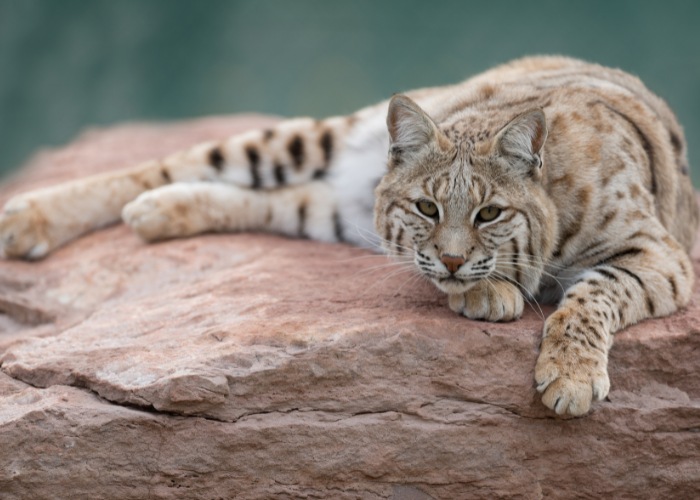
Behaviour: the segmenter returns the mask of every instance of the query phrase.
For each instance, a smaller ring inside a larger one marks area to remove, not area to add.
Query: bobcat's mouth
[[[461,278],[454,275],[451,275],[446,277],[431,276],[431,279],[436,286],[442,291],[448,294],[455,294],[464,293],[475,285],[480,280],[472,278]]]
[[[442,278],[438,278],[439,281],[443,283],[464,283],[472,280],[465,280],[457,277],[453,275],[450,276]]]
[[[478,262],[476,269],[464,270],[449,273],[437,270],[434,262],[425,255],[418,252],[415,259],[415,263],[425,277],[430,279],[436,287],[445,293],[452,294],[464,293],[474,286],[477,282],[486,277],[491,273],[493,266],[489,265],[492,259],[488,258]]]

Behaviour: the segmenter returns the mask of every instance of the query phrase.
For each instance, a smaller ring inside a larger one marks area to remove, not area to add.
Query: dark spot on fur
[[[339,243],[345,241],[344,235],[344,231],[341,219],[339,214],[336,210],[333,214],[334,231],[336,239]]]
[[[285,170],[283,165],[276,163],[273,168],[273,172],[276,182],[278,186],[282,186],[287,183]]]
[[[299,237],[303,238],[307,238],[306,231],[305,232],[306,227],[307,211],[308,208],[306,199],[300,203],[297,210],[298,220],[298,226],[297,233]]]
[[[292,138],[288,144],[287,148],[290,155],[292,159],[294,167],[298,170],[300,169],[304,161],[305,152],[304,149],[304,144],[302,138],[297,135]]]
[[[675,153],[676,155],[680,155],[680,154],[682,150],[682,145],[680,137],[674,132],[673,131],[669,131],[669,137]]]
[[[259,170],[260,156],[258,149],[254,146],[250,145],[245,148],[245,152],[249,162],[249,166],[251,179],[251,188],[256,189],[261,187],[262,183]]]
[[[213,167],[220,173],[225,163],[225,160],[222,151],[220,147],[215,147],[209,152],[208,159],[209,164]]]
[[[617,213],[614,209],[613,211],[606,213],[598,227],[599,230],[602,230],[606,228],[610,222],[614,219],[617,214]]]
[[[172,181],[172,179],[168,170],[166,169],[168,168],[162,167],[160,171],[161,176],[166,183],[171,183]]]
[[[324,165],[327,166],[329,165],[332,157],[334,144],[334,138],[332,132],[326,129],[323,133],[320,138],[319,143],[323,152],[324,161]]]
[[[655,307],[652,299],[651,296],[647,295],[646,300],[646,302],[647,308],[651,316],[655,316]]]
[[[676,282],[674,277],[672,276],[668,276],[667,279],[673,295],[675,301],[677,302],[678,294]]]

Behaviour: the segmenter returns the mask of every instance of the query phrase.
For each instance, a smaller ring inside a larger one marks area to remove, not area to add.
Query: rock
[[[672,317],[645,322],[618,334],[610,359],[611,394],[585,418],[560,419],[543,407],[532,385],[543,315],[552,310],[533,305],[519,321],[508,324],[475,323],[450,313],[441,294],[414,275],[386,265],[386,258],[352,247],[253,234],[212,235],[145,246],[121,224],[73,242],[39,263],[0,262],[0,497],[4,499],[74,497],[134,499],[299,498],[377,499],[582,497],[587,498],[693,498],[700,494],[700,309],[697,291],[690,308]],[[171,125],[130,125],[89,132],[67,147],[38,155],[32,164],[0,190],[3,201],[16,192],[157,157],[199,141],[270,123],[272,119],[252,116],[200,120]]]

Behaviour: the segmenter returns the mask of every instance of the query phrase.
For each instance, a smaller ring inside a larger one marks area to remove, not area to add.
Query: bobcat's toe
[[[605,399],[609,390],[610,384],[604,360],[582,359],[570,358],[548,345],[545,338],[542,351],[538,359],[535,371],[536,388],[542,395],[542,403],[560,415],[567,413],[574,416],[579,416],[587,413],[590,409],[592,401]]]

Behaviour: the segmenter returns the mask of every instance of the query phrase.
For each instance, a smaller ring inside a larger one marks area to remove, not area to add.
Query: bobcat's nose
[[[447,268],[453,274],[457,272],[461,266],[465,263],[465,259],[460,256],[456,256],[448,254],[443,254],[440,258],[441,261]]]

